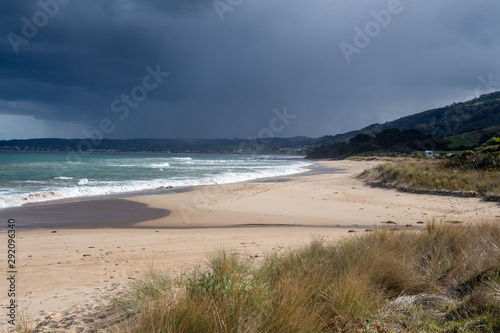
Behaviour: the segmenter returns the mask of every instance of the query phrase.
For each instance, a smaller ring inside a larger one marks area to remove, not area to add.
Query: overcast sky
[[[302,135],[314,137],[344,132],[459,101],[463,101],[500,88],[500,1],[484,0],[224,0],[48,0],[35,1],[1,0],[0,8],[0,139],[47,137],[81,138],[90,135],[114,138],[166,138],[195,137],[199,138],[275,136],[288,137]]]

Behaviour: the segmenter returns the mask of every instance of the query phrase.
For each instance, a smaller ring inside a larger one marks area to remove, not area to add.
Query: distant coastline
[[[304,137],[295,137],[293,138],[273,138],[273,140],[246,139],[102,139],[98,145],[87,144],[89,139],[67,139],[51,138],[16,140],[0,140],[0,151],[43,151],[80,152],[84,153],[93,152],[121,152],[174,153],[223,154],[270,154],[293,155],[305,155],[307,150],[313,143],[315,139]]]

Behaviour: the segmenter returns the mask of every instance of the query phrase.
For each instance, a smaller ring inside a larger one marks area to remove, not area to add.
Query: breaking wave
[[[289,159],[285,160],[248,158],[233,158],[225,156],[219,159],[212,157],[208,159],[193,159],[189,157],[169,157],[170,163],[159,160],[158,163],[142,162],[140,169],[126,170],[124,168],[112,167],[108,170],[103,165],[93,166],[89,163],[74,170],[75,174],[87,172],[87,176],[70,176],[73,172],[68,172],[63,176],[51,177],[46,181],[32,184],[28,181],[23,187],[15,188],[2,188],[0,192],[0,208],[21,206],[27,203],[40,202],[70,198],[89,197],[159,189],[171,186],[175,188],[189,186],[224,184],[241,182],[255,179],[290,175],[305,172],[311,163]],[[176,160],[175,167],[172,161]],[[160,173],[164,167],[165,171]],[[120,170],[124,174],[119,174]],[[95,172],[91,176],[90,172]]]

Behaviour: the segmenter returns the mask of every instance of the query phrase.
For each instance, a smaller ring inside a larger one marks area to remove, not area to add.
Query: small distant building
[[[434,157],[433,151],[428,150],[426,151],[425,152],[425,157],[430,157],[430,158]]]

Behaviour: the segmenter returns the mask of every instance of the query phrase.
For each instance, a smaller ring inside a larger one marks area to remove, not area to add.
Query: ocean
[[[311,163],[304,161],[302,157],[292,156],[223,155],[132,153],[90,153],[74,158],[74,154],[63,152],[0,152],[0,208],[17,207],[30,202],[39,202],[69,198],[87,197],[167,188],[171,187],[176,188],[190,186],[233,183],[262,178],[295,174],[307,171]]]

